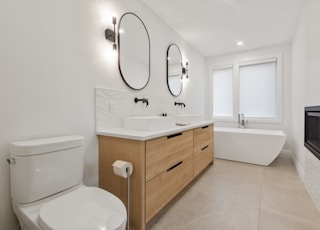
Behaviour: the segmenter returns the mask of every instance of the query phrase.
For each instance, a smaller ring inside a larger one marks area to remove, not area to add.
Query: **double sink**
[[[184,126],[192,124],[203,121],[203,117],[204,116],[200,115],[187,114],[187,115],[165,116],[151,116],[129,117],[125,117],[124,120],[124,127],[125,129],[141,131],[153,131],[157,130],[174,128],[178,125],[179,126]]]

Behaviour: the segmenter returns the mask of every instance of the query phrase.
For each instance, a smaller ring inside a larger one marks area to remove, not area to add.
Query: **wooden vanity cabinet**
[[[151,140],[146,142],[146,222],[148,222],[193,179],[193,130],[175,134]]]
[[[114,175],[112,165],[117,160],[130,161],[133,165],[133,172],[130,178],[131,182],[130,190],[131,194],[130,213],[130,228],[133,230],[145,230],[146,224],[187,185],[209,164],[213,162],[213,125],[208,126],[177,133],[145,141],[132,140],[106,136],[98,136],[99,140],[99,187],[100,187],[112,193],[121,199],[123,203],[127,206],[127,179]]]
[[[133,171],[130,180],[131,185],[130,186],[130,229],[135,230],[145,230],[145,157],[145,143],[146,142],[105,136],[98,136],[99,142],[99,187],[105,189],[118,197],[124,204],[127,208],[127,179],[114,174],[112,164],[117,160],[121,160],[131,162],[133,165]]]
[[[209,126],[205,126],[195,129],[194,130],[194,177],[195,177],[201,173],[208,165],[213,163],[214,156],[213,151],[213,125],[207,125]]]
[[[148,181],[171,167],[180,161],[186,158],[193,153],[193,129],[188,131],[182,132],[146,141],[146,181]]]

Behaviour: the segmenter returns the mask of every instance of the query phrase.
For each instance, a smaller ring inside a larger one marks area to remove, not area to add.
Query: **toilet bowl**
[[[127,218],[126,209],[121,200],[112,194],[102,189],[94,187],[87,187],[82,184],[82,176],[83,154],[82,148],[83,142],[83,137],[77,136],[62,137],[11,143],[10,148],[10,156],[12,164],[10,165],[12,198],[13,208],[21,226],[22,230],[125,230]]]

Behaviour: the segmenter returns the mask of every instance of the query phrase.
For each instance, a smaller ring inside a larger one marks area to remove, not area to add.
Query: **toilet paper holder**
[[[132,163],[124,161],[118,160],[114,162],[112,166],[113,166],[113,170],[115,174],[121,177],[126,178],[127,178],[128,185],[127,188],[128,188],[127,195],[128,195],[127,200],[127,230],[130,230],[130,177],[133,171],[133,167]]]
[[[121,177],[126,178],[132,174],[133,170],[133,168],[132,163],[126,161],[118,160],[114,162],[112,166],[113,166],[113,170],[115,174]],[[129,171],[129,175],[128,173]]]

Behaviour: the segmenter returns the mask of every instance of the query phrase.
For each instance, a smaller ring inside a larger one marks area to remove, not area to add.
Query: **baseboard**
[[[295,154],[290,150],[284,149],[280,152],[279,157],[287,158],[291,158],[293,162],[297,172],[301,180],[304,181],[304,179],[305,171],[300,162],[296,159]]]
[[[285,149],[281,150],[281,151],[279,155],[279,157],[288,158],[294,159],[293,158],[293,154],[291,150],[288,150]]]
[[[293,157],[293,162],[299,176],[302,182],[304,183],[305,170],[304,167],[303,168],[301,164],[296,158],[294,154]]]

